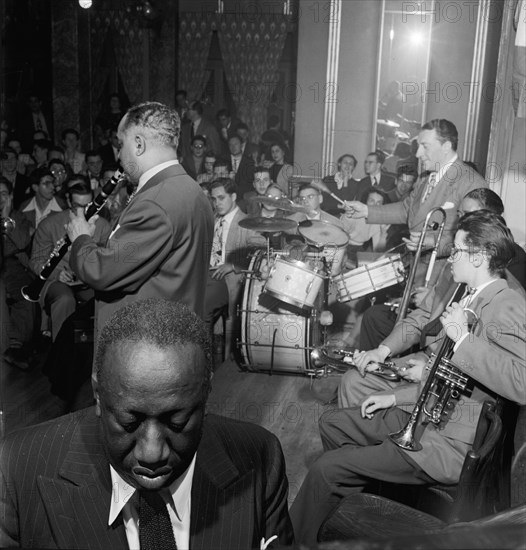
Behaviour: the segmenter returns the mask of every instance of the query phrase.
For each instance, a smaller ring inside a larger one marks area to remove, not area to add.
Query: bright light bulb
[[[411,36],[410,39],[412,43],[412,44],[417,45],[421,44],[423,41],[423,36],[422,34],[418,32],[414,32]]]
[[[392,41],[394,38],[394,29],[391,29],[389,35],[390,40]]]
[[[81,8],[86,9],[92,8],[91,7],[93,2],[91,1],[93,0],[79,0],[79,2],[78,2]]]

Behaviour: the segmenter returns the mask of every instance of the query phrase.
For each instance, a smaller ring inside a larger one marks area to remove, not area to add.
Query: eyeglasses
[[[58,169],[60,170],[51,170],[51,172],[54,176],[61,175],[67,174],[65,173],[67,172],[63,169]]]
[[[450,251],[450,255],[449,256],[452,261],[456,261],[460,257],[462,252],[466,252],[471,253],[479,252],[479,250],[471,248],[459,247],[453,246]]]
[[[196,149],[203,149],[204,147],[204,145],[198,144],[194,144],[192,147]]]

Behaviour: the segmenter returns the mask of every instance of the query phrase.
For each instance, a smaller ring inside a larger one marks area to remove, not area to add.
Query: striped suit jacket
[[[24,429],[7,437],[0,448],[0,547],[15,546],[30,548],[107,549],[117,550],[129,548],[121,515],[110,528],[108,523],[111,495],[111,476],[100,433],[100,423],[92,407],[42,424]],[[287,509],[288,486],[283,455],[277,438],[259,426],[209,414],[205,417],[203,435],[198,450],[191,495],[190,549],[195,550],[259,548],[261,538],[279,537],[279,545],[286,546],[293,543],[292,529]]]

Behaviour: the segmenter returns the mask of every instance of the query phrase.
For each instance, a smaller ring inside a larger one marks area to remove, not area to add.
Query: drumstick
[[[312,186],[325,193],[328,194],[338,202],[344,206],[346,206],[346,202],[340,198],[332,192],[330,190],[321,180],[315,179],[311,181]]]

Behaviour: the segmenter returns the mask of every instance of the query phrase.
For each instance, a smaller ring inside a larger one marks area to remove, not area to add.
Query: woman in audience
[[[270,176],[272,181],[277,184],[286,195],[289,195],[289,179],[292,175],[293,171],[292,165],[288,163],[289,152],[286,146],[282,143],[274,142],[269,149],[272,157],[272,161],[265,161],[263,165],[270,169]]]

